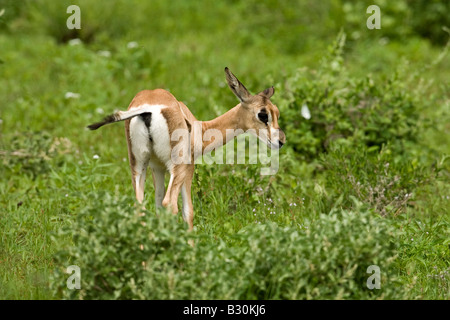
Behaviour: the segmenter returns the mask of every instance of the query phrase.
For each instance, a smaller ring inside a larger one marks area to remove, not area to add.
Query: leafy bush
[[[0,32],[5,31],[9,29],[9,24],[20,15],[23,9],[23,5],[20,3],[16,1],[12,0],[1,0],[0,3]]]
[[[450,2],[446,1],[434,0],[431,1],[427,0],[408,0],[407,5],[411,8],[412,14],[409,23],[416,34],[428,39],[433,43],[443,45],[448,42],[448,34],[444,33],[444,28],[450,28]]]
[[[349,211],[333,210],[328,214],[321,214],[317,221],[310,221],[300,228],[288,227],[283,228],[271,223],[255,227],[251,227],[243,231],[240,245],[249,248],[244,259],[250,266],[248,275],[250,279],[252,298],[307,299],[361,299],[402,297],[399,289],[395,284],[395,278],[390,267],[395,258],[394,231],[386,222],[375,218],[365,211],[357,209],[353,212]],[[381,291],[369,291],[366,286],[367,275],[366,270],[369,265],[378,265],[383,271]]]
[[[333,203],[339,198],[340,205],[350,208],[353,204],[350,197],[354,197],[371,208],[382,216],[403,214],[409,205],[413,204],[417,189],[429,184],[436,179],[436,169],[415,165],[406,159],[397,162],[390,148],[384,147],[381,152],[370,150],[364,146],[356,146],[334,143],[329,153],[321,156],[321,164],[326,171],[326,183],[328,190],[333,190],[337,193],[332,195]],[[334,188],[340,186],[338,190]]]
[[[344,138],[356,144],[364,144],[379,150],[383,144],[390,143],[399,154],[405,152],[410,144],[417,140],[417,133],[424,126],[419,116],[420,108],[413,95],[400,81],[396,73],[384,83],[376,85],[374,79],[369,75],[363,79],[355,79],[349,76],[343,66],[343,49],[345,42],[345,34],[341,33],[334,44],[329,49],[329,55],[323,59],[320,69],[316,72],[311,70],[311,79],[307,75],[306,70],[299,70],[294,77],[287,80],[285,100],[281,103],[282,111],[281,125],[289,135],[289,145],[302,158],[308,160],[316,158],[319,154],[328,150],[331,141]],[[309,108],[311,119],[302,116],[302,108]]]
[[[347,1],[342,4],[344,21],[345,21],[346,29],[354,40],[362,39],[367,35],[363,34],[367,31],[366,20],[370,15],[365,12],[370,5],[377,4],[380,8],[381,27],[374,36],[382,37],[387,40],[389,39],[401,41],[408,37],[417,36],[428,39],[432,43],[438,45],[445,45],[448,40],[448,36],[442,28],[450,27],[450,17],[448,13],[450,9],[450,2],[443,0],[405,0],[393,2],[379,1],[376,3],[372,1],[358,1],[353,2]]]
[[[74,245],[61,251],[55,258],[56,271],[52,283],[54,292],[57,297],[88,299],[280,299],[402,298],[401,289],[396,286],[391,264],[395,259],[395,231],[385,219],[380,219],[357,206],[354,212],[335,210],[315,221],[310,221],[303,225],[281,227],[272,222],[247,226],[229,239],[228,243],[222,240],[211,242],[196,236],[194,249],[187,243],[194,235],[188,232],[184,224],[167,212],[162,212],[157,216],[149,213],[145,216],[138,216],[136,208],[130,205],[131,198],[112,196],[106,193],[93,197],[77,216],[74,224],[54,237],[73,235]],[[66,288],[67,275],[63,270],[70,265],[78,265],[81,269],[81,290],[70,290]],[[378,265],[382,270],[381,289],[372,291],[366,288],[367,275],[366,270],[369,265]]]
[[[57,157],[71,152],[72,148],[71,141],[66,138],[53,138],[49,133],[45,132],[29,132],[15,133],[8,144],[4,149],[0,147],[0,157],[5,167],[14,172],[29,173],[34,179],[37,175],[49,172],[51,167],[51,160]]]
[[[66,251],[60,252],[57,258],[63,268],[55,271],[60,278],[64,277],[65,263],[75,264],[81,267],[82,277],[82,288],[79,298],[88,299],[102,298],[107,299],[121,299],[135,297],[136,293],[136,287],[140,288],[144,283],[146,271],[142,264],[151,256],[156,256],[170,248],[173,253],[185,247],[184,237],[180,235],[183,228],[169,215],[166,219],[148,218],[140,215],[136,207],[130,206],[133,202],[130,197],[114,197],[106,193],[92,195],[88,205],[80,212],[74,225],[59,231],[59,236],[67,236],[72,234],[75,245]],[[65,290],[63,293],[75,298],[77,292]],[[62,281],[56,289],[60,293],[66,282]],[[171,227],[169,233],[169,222]],[[143,225],[150,222],[147,226]]]

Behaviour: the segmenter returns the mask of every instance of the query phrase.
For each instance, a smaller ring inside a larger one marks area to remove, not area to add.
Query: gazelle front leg
[[[177,202],[178,198],[181,188],[185,181],[187,175],[190,172],[189,167],[191,165],[183,164],[174,165],[174,166],[170,172],[170,179],[166,194],[162,203],[163,206],[167,208],[170,207],[173,214],[178,214],[178,206]]]
[[[192,182],[192,178],[194,173],[193,166],[192,167],[192,172],[187,173],[186,179],[182,187],[181,188],[181,196],[183,199],[183,217],[184,221],[186,221],[189,226],[189,232],[190,230],[191,232],[194,227],[194,208],[192,205],[191,190]]]
[[[179,193],[181,192],[183,204],[182,209],[183,220],[187,223],[189,227],[190,232],[193,228],[193,206],[191,196],[191,189],[192,181],[194,170],[194,164],[190,165],[183,165],[177,168],[172,173],[167,192],[164,198],[163,203],[163,207],[170,207],[173,214],[176,214],[178,211],[178,206],[177,202]]]

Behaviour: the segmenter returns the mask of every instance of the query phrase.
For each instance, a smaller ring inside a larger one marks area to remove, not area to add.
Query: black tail
[[[89,128],[91,130],[95,130],[107,124],[112,123],[117,121],[116,118],[114,114],[113,114],[106,116],[102,121],[92,124],[86,127]]]

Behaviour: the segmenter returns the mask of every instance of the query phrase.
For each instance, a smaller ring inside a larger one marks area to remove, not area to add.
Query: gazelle
[[[147,167],[151,168],[155,193],[155,199],[156,207],[169,207],[174,215],[178,212],[177,200],[181,190],[183,203],[182,208],[183,219],[188,223],[189,230],[193,230],[193,207],[191,197],[191,187],[194,170],[195,154],[203,154],[206,148],[209,151],[226,143],[234,137],[226,134],[227,129],[247,131],[252,128],[261,140],[274,149],[280,149],[287,139],[278,124],[279,109],[269,100],[274,93],[273,87],[267,89],[256,95],[251,95],[241,82],[225,67],[227,82],[231,90],[239,98],[240,103],[224,114],[210,121],[198,122],[185,104],[179,101],[170,93],[164,89],[145,90],[138,93],[131,102],[127,111],[119,111],[106,117],[102,121],[88,126],[93,131],[106,124],[125,120],[125,131],[128,148],[128,154],[132,177],[132,182],[138,203],[142,203],[144,199],[144,189]],[[173,161],[173,151],[183,143],[190,145],[190,161],[180,163]],[[222,133],[222,140],[202,141],[203,134],[210,129],[216,129]],[[188,139],[173,139],[173,134],[180,129],[189,132]],[[167,192],[165,190],[165,174],[168,170],[170,177]],[[197,134],[201,134],[201,142],[199,147],[195,143]],[[197,123],[201,129],[197,131],[192,129]],[[195,152],[196,148],[201,148],[200,153]]]

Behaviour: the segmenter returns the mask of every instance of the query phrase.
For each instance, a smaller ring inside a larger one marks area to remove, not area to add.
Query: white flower
[[[104,112],[105,111],[101,108],[97,108],[96,111],[98,114],[103,114]]]
[[[82,44],[82,41],[80,39],[76,38],[74,39],[72,39],[68,41],[68,44],[71,46],[73,46]]]
[[[100,50],[102,51],[98,51],[97,54],[103,57],[109,57],[111,56],[111,52],[106,50]]]
[[[333,70],[338,70],[339,68],[339,62],[335,60],[333,62],[332,60],[331,67]]]
[[[139,46],[137,42],[136,41],[132,41],[128,43],[127,46],[128,49],[137,48]]]
[[[301,114],[304,118],[308,120],[309,118],[310,120],[311,116],[308,106],[305,104],[304,103],[301,109]]]
[[[93,159],[99,159],[100,158],[99,155],[97,155],[97,154],[93,156]]]
[[[79,93],[67,92],[65,94],[65,98],[68,99],[76,99],[80,98],[80,94]]]
[[[353,31],[351,35],[352,39],[356,40],[359,39],[361,35],[360,32],[356,31]]]
[[[384,37],[380,39],[379,42],[380,45],[383,46],[389,43],[389,38],[385,37]]]

